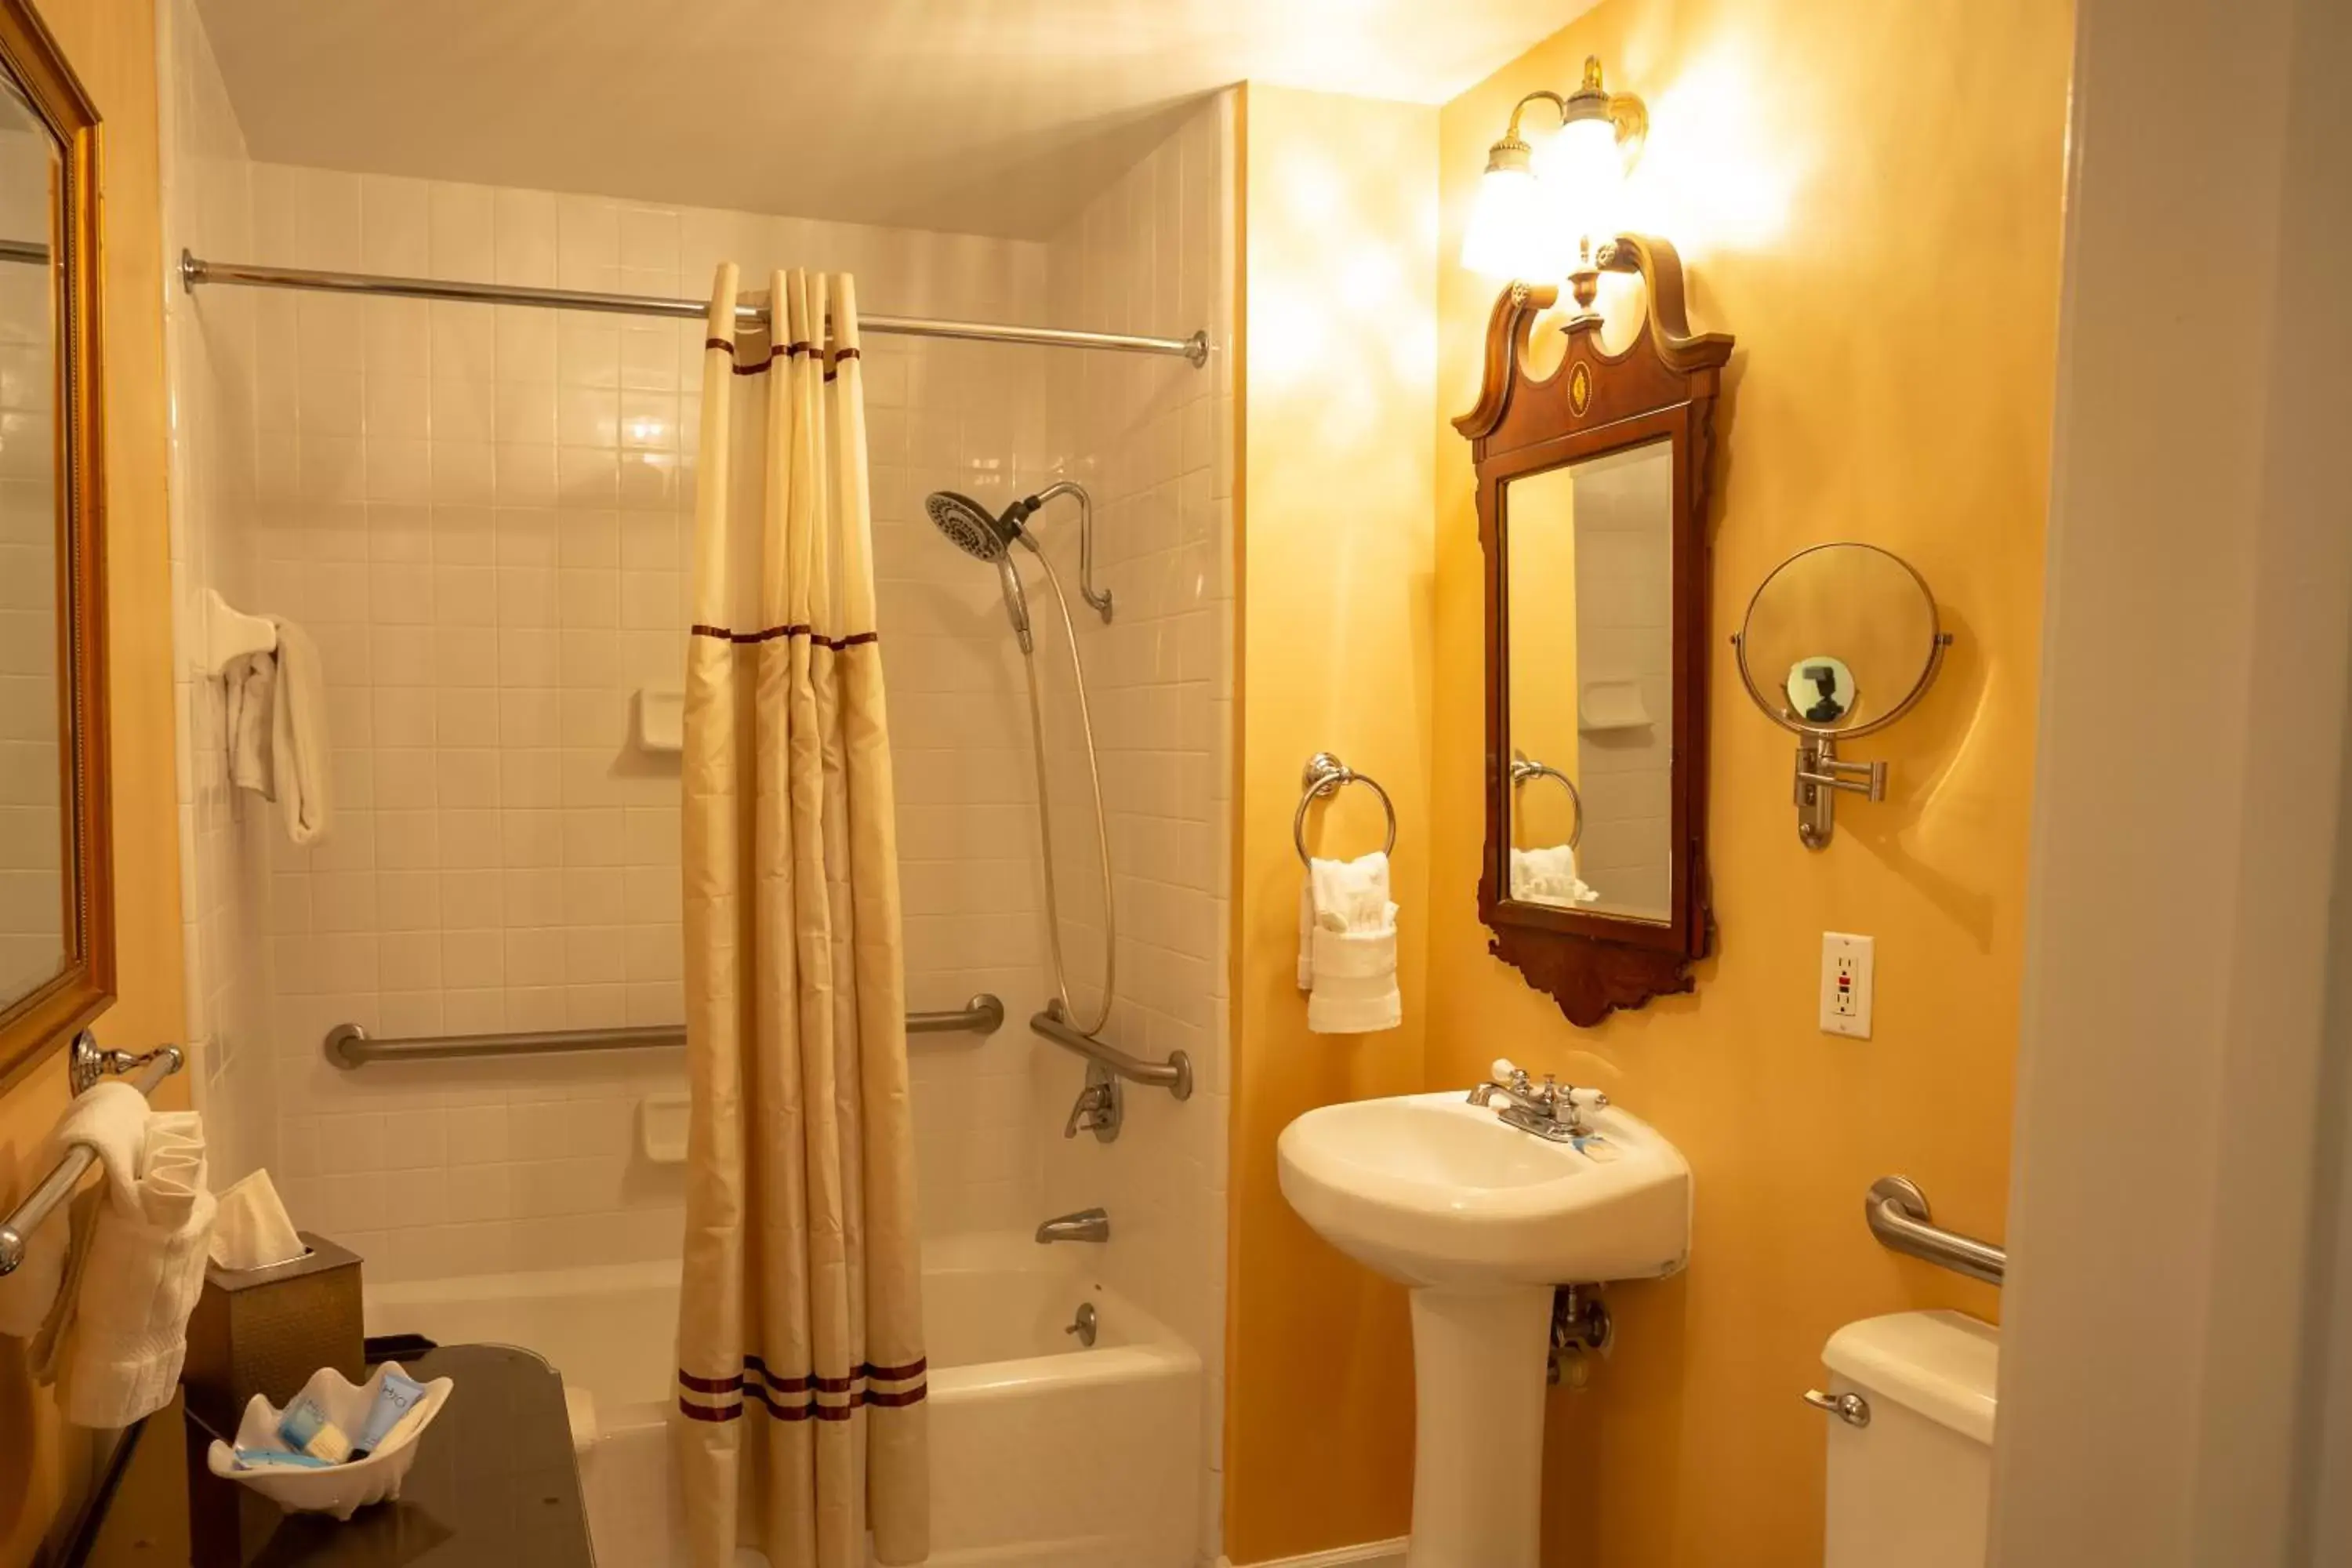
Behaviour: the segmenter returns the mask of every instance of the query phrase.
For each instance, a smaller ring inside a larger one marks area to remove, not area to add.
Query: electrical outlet
[[[1823,932],[1819,1027],[1822,1032],[1866,1039],[1872,1035],[1874,938],[1838,932]]]

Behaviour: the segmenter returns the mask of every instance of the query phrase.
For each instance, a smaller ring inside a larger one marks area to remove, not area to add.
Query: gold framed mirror
[[[100,123],[94,106],[26,0],[0,0],[0,1089],[16,1082],[113,1000],[114,959],[108,808],[100,310]]]

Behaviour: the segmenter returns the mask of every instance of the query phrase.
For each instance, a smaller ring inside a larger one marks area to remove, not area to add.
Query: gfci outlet
[[[1836,932],[1823,932],[1820,1011],[1820,1026],[1822,1032],[1866,1039],[1872,1035],[1873,937]]]

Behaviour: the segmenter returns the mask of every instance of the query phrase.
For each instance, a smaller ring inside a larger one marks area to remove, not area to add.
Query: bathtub
[[[1024,1236],[964,1237],[926,1246],[924,1277],[932,1483],[932,1563],[940,1568],[1193,1568],[1203,1378],[1199,1354],[1153,1318],[1093,1278],[1084,1245],[1037,1246]],[[688,1568],[669,1471],[667,1425],[675,1405],[676,1264],[654,1263],[395,1283],[364,1291],[368,1333],[418,1332],[442,1343],[490,1342],[528,1346],[555,1365],[565,1380],[596,1551],[602,1568]],[[1065,1331],[1083,1301],[1095,1305],[1099,1332],[1091,1349]]]

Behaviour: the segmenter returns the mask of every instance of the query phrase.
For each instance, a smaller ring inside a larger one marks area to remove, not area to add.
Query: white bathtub
[[[1040,1247],[1023,1236],[961,1237],[926,1247],[924,1274],[932,1480],[932,1558],[938,1568],[1193,1568],[1202,1379],[1199,1355],[1161,1324],[1092,1278],[1083,1243]],[[527,1346],[548,1359],[594,1407],[581,1466],[601,1568],[688,1568],[668,1472],[667,1424],[676,1405],[677,1265],[658,1263],[395,1283],[365,1291],[368,1333],[418,1332],[443,1343],[493,1342]],[[1090,1350],[1064,1331],[1083,1301],[1096,1305],[1099,1333]]]

